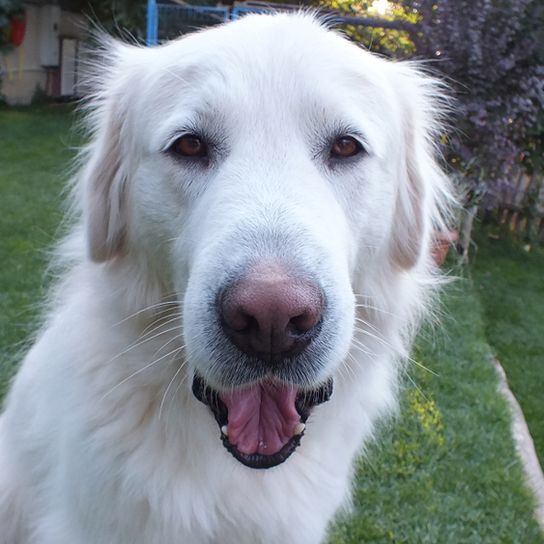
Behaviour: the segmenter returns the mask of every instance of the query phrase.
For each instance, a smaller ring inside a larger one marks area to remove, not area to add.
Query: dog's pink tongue
[[[228,408],[228,439],[230,443],[236,446],[239,451],[245,454],[256,454],[271,455],[276,453],[291,439],[300,420],[300,417],[295,407],[296,396],[297,392],[295,388],[270,384],[262,384],[228,393],[221,393],[220,398]]]

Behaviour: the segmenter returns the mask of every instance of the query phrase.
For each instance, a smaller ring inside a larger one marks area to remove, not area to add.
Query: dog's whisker
[[[398,350],[403,348],[397,348],[380,335],[367,330],[359,326],[355,326],[354,329],[355,331],[363,334],[375,340],[385,347],[386,347],[392,351],[399,354],[403,355],[405,354]]]
[[[436,377],[440,377],[440,375],[436,372],[426,366],[415,359],[411,357],[406,357],[406,360],[422,369],[422,370],[431,374]]]
[[[359,317],[355,317],[355,320],[359,322],[368,327],[380,335],[380,330],[375,326],[369,322]]]
[[[359,339],[355,338],[352,338],[352,342],[366,350],[368,354],[372,357],[376,357],[378,354],[370,349],[366,344]]]
[[[121,386],[131,379],[148,369],[155,365],[169,356],[173,354],[182,350],[184,346],[181,346],[158,358],[145,365],[144,367],[140,368],[119,382],[100,398],[100,402],[106,398]]]
[[[390,349],[394,352],[399,354],[402,358],[415,365],[419,367],[423,370],[437,377],[440,377],[437,373],[411,357],[407,354],[401,352],[396,348],[388,342],[378,336],[358,327],[354,327],[356,331],[366,335],[374,339],[386,347]]]
[[[355,303],[355,308],[361,308],[380,313],[394,317],[398,317],[397,315],[382,308],[366,304],[359,303]]]
[[[385,340],[382,336],[375,334],[359,326],[354,326],[354,330],[356,333],[360,333],[367,336],[372,339],[377,341],[378,343],[387,348],[393,352],[404,357],[405,355],[403,348],[399,346],[398,348],[393,345],[389,342]]]
[[[149,337],[139,341],[137,343],[133,344],[126,348],[122,351],[117,354],[108,361],[108,363],[113,361],[135,349],[148,342],[163,335],[177,330],[181,330],[183,326],[179,325],[180,326],[173,327],[155,334]]]
[[[161,419],[164,403],[167,397],[169,391],[176,378],[183,369],[185,366],[185,361],[182,361],[174,375],[170,381],[163,395],[160,405],[159,410],[158,417],[159,421]]]
[[[408,371],[407,370],[403,373],[410,382],[415,389],[420,393],[426,402],[429,402],[429,398],[427,396],[421,388],[412,377]]]
[[[352,367],[352,363],[357,364],[357,362],[355,358],[352,354],[348,352],[346,359],[344,361],[344,365],[341,366],[340,369],[341,372],[347,372],[347,379],[357,379],[357,375],[354,368]]]
[[[174,402],[179,391],[184,384],[188,381],[189,375],[188,373],[185,373],[181,378],[176,388],[172,394],[170,404],[171,406]],[[188,363],[186,358],[183,362],[184,365]]]
[[[180,381],[177,387],[172,396],[174,399],[180,389],[188,379],[190,375],[186,374],[185,374]],[[187,360],[185,360],[184,363],[185,365],[187,362]]]
[[[372,357],[374,354],[371,352],[370,352],[359,345],[354,343],[353,343],[351,347],[363,353],[368,356]]]
[[[180,336],[176,335],[169,340],[163,344],[153,353],[152,357],[154,357],[160,353],[162,351],[170,344],[175,341],[179,340]]]
[[[179,301],[162,301],[157,303],[147,306],[127,316],[113,325],[114,327],[118,326],[143,313],[151,311],[161,307],[168,306],[175,306],[179,305]]]
[[[396,352],[397,351],[399,351],[392,345],[379,335],[378,335],[359,326],[355,326],[354,329],[355,331],[363,334],[375,340],[384,346]]]
[[[168,314],[154,321],[143,330],[137,340],[142,340],[148,335],[152,334],[161,328],[173,322],[177,321],[181,319],[182,315],[181,313],[177,314]]]

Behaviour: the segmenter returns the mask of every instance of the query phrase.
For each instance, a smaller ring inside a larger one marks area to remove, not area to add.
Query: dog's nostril
[[[248,314],[244,314],[244,324],[239,327],[236,331],[243,334],[250,334],[253,332],[258,332],[259,328],[258,322],[256,318]]]
[[[321,316],[320,312],[319,312],[309,310],[301,314],[290,319],[289,324],[293,332],[300,334],[304,334],[310,331],[319,323]]]
[[[319,332],[322,315],[323,299],[320,288],[309,280],[291,276],[279,267],[261,267],[254,268],[239,281],[225,289],[220,299],[221,320],[224,331],[241,351],[266,361],[276,360],[280,357],[291,356],[296,353],[300,353]]]
[[[237,306],[229,302],[225,303],[222,303],[222,315],[224,324],[234,332],[243,334],[249,332],[253,329],[258,329],[258,324],[256,319],[251,315],[245,312]]]

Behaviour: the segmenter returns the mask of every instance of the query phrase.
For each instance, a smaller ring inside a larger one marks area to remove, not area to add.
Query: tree
[[[394,57],[428,59],[427,69],[449,82],[457,102],[457,127],[445,140],[444,153],[453,169],[463,176],[468,201],[481,201],[485,207],[494,207],[499,196],[510,189],[519,169],[542,171],[544,145],[544,4],[540,0],[391,0],[385,16],[413,23],[414,31],[403,34],[396,31],[358,28],[348,30],[352,36],[372,49]],[[321,0],[320,4],[347,13],[366,15],[372,12],[374,2],[363,0]]]
[[[87,16],[91,21],[109,33],[126,39],[135,40],[143,43],[145,39],[146,17],[146,0],[60,0],[60,5],[62,9],[80,12]]]
[[[377,25],[357,25],[349,24],[345,25],[344,30],[353,40],[362,43],[371,51],[388,56],[399,57],[415,54],[415,45],[411,35],[418,18],[418,14],[416,10],[406,9],[400,2],[387,2],[381,6],[387,8],[382,11],[377,7],[378,3],[373,0],[319,0],[316,5],[326,9],[330,9],[349,16],[357,16],[363,19],[367,18],[374,21],[397,22],[401,28],[396,29],[387,28]]]

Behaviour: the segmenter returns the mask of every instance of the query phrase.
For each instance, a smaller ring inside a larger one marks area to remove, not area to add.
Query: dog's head
[[[364,275],[402,276],[427,260],[427,247],[439,172],[430,153],[431,122],[427,98],[434,85],[408,66],[381,61],[305,15],[254,16],[151,49],[113,45],[114,60],[95,95],[95,135],[84,174],[86,227],[91,259],[99,263],[131,259],[160,282],[166,292],[176,292],[183,314],[183,334],[196,397],[209,405],[222,429],[224,443],[237,459],[252,467],[269,467],[284,461],[298,444],[311,408],[330,397],[334,375],[347,356],[354,332],[355,296]]]

